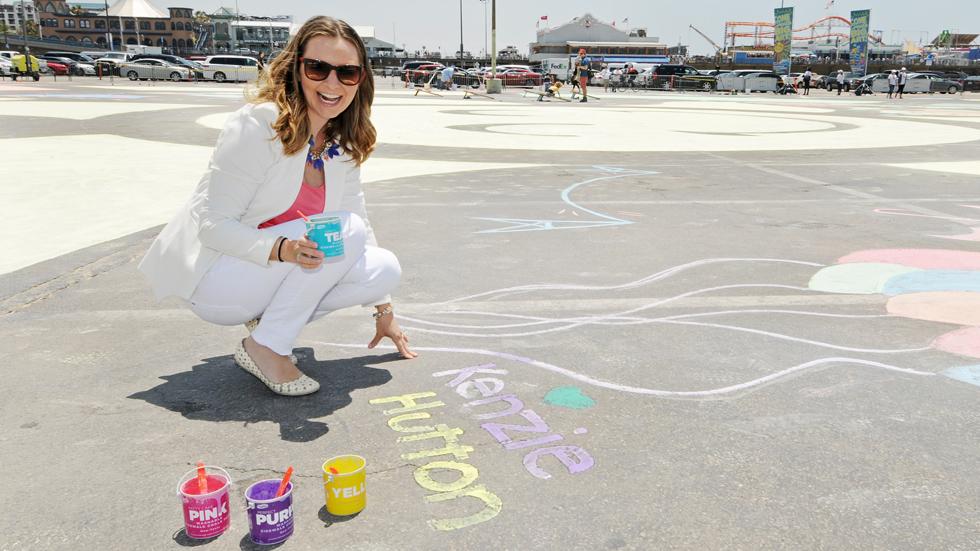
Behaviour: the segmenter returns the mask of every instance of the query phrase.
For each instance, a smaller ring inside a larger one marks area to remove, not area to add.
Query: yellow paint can
[[[328,514],[338,516],[349,516],[360,512],[366,506],[366,462],[363,457],[355,455],[342,455],[327,460],[322,466],[325,494],[325,503]]]

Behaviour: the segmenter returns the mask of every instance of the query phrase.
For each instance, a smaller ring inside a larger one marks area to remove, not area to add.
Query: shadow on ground
[[[247,424],[270,421],[279,424],[281,439],[294,442],[309,442],[324,435],[330,430],[327,424],[316,420],[332,414],[352,402],[351,391],[382,385],[391,380],[390,371],[368,366],[400,359],[396,354],[366,356],[328,361],[316,361],[312,349],[297,349],[297,354],[301,359],[299,366],[308,375],[319,382],[321,387],[317,393],[301,397],[287,397],[275,395],[254,377],[236,366],[232,356],[222,356],[204,359],[203,363],[193,366],[191,370],[161,377],[166,382],[155,387],[129,396],[178,413],[188,419],[218,422],[239,421]]]

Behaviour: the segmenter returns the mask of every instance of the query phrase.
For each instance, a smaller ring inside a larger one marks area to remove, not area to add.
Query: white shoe
[[[253,333],[259,323],[261,318],[256,318],[244,323],[244,325],[248,331],[250,335]],[[294,366],[298,366],[298,358],[293,354],[289,354],[289,358],[291,362]]]
[[[239,342],[234,355],[234,358],[237,365],[257,378],[276,394],[287,396],[299,396],[311,394],[319,390],[319,383],[304,374],[294,380],[282,383],[276,383],[267,378],[258,367],[244,348],[244,340]]]

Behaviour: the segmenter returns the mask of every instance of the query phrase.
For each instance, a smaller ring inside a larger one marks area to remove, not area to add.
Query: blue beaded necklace
[[[309,140],[309,144],[310,148],[307,157],[306,162],[312,165],[315,170],[323,170],[324,164],[323,156],[326,154],[328,160],[340,154],[339,145],[335,142],[331,142],[325,141],[323,146],[318,153],[314,151],[315,141],[312,136]]]

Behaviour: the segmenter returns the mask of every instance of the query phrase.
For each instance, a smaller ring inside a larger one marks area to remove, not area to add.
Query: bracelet
[[[283,260],[281,256],[281,251],[283,244],[288,240],[284,237],[281,237],[277,250],[277,257],[279,262],[283,262]]]
[[[380,320],[383,316],[387,315],[392,314],[393,310],[391,306],[389,305],[382,310],[378,312],[372,313],[372,317],[376,320]]]

